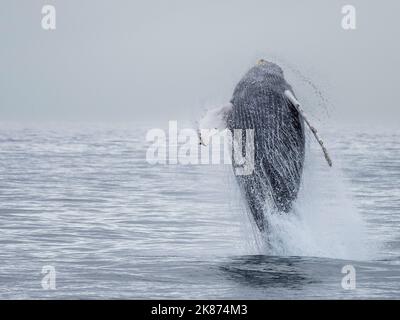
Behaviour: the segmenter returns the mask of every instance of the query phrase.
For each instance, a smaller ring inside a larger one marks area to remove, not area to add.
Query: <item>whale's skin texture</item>
[[[247,202],[251,213],[260,231],[264,231],[266,227],[264,213],[266,200],[272,204],[273,211],[279,213],[289,212],[299,191],[305,155],[305,137],[303,120],[293,105],[285,98],[284,91],[289,90],[293,91],[291,87],[285,80],[282,69],[278,65],[268,62],[263,62],[250,69],[235,87],[231,102],[234,106],[227,118],[228,129],[254,129],[254,169],[252,174],[235,176]],[[242,136],[245,141],[244,132]],[[243,156],[245,151],[243,146]]]

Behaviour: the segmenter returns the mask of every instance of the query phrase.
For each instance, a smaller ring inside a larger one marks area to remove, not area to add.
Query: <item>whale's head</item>
[[[272,62],[267,61],[263,59],[261,59],[257,61],[255,68],[256,68],[263,73],[268,74],[279,76],[283,78],[284,77],[283,70],[276,64]]]
[[[290,85],[285,81],[283,70],[277,64],[261,59],[245,74],[235,87],[231,101],[233,105],[237,104],[236,98],[241,98],[246,99],[249,97],[255,97],[259,95],[264,95],[269,92],[283,95],[285,90],[291,89]]]

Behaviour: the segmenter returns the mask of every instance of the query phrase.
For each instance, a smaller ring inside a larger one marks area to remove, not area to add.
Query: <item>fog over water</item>
[[[146,121],[196,118],[203,105],[225,103],[231,96],[233,88],[244,72],[260,57],[274,61],[298,70],[317,85],[326,95],[332,108],[331,116],[342,121],[351,119],[353,123],[382,119],[389,120],[398,115],[400,51],[398,41],[394,41],[399,25],[397,17],[400,7],[397,1],[374,2],[370,1],[351,1],[356,9],[357,29],[346,31],[341,26],[343,1],[322,2],[314,0],[300,1],[207,1],[189,2],[180,0],[164,1],[108,1],[100,0],[80,1],[2,0],[0,14],[1,41],[0,60],[0,119],[10,121]],[[44,4],[55,5],[57,28],[54,32],[41,29],[41,9]]]

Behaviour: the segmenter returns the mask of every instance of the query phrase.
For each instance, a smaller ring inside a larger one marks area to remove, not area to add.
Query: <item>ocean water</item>
[[[372,129],[332,130],[327,134],[328,144],[334,163],[332,170],[325,163],[318,147],[309,136],[303,184],[292,214],[285,216],[267,216],[271,227],[266,239],[254,229],[229,165],[150,165],[146,160],[146,132],[152,126],[122,125],[29,125],[1,124],[0,129],[0,298],[66,299],[103,298],[300,299],[400,298],[400,131]],[[355,271],[355,289],[347,290],[342,285],[342,268],[351,265]],[[42,287],[45,265],[55,269],[55,289]]]

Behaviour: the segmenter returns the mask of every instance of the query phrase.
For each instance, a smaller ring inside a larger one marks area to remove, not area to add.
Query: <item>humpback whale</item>
[[[235,87],[229,107],[224,106],[219,113],[225,121],[226,127],[232,132],[237,129],[242,129],[242,140],[247,139],[243,133],[246,129],[252,129],[254,133],[254,169],[250,175],[236,175],[237,181],[247,203],[250,211],[259,230],[264,231],[267,227],[264,215],[265,205],[267,201],[272,204],[271,209],[277,213],[288,213],[291,209],[299,191],[305,156],[305,124],[308,125],[322,148],[329,165],[332,163],[326,150],[314,127],[309,123],[308,119],[296,98],[292,88],[285,79],[283,71],[277,64],[260,59],[257,64],[248,71]],[[232,166],[236,165],[233,159]],[[243,149],[239,151],[244,153]]]
[[[254,129],[254,146],[255,160],[253,173],[249,175],[241,175],[236,177],[254,219],[259,229],[264,231],[265,225],[263,210],[265,202],[269,200],[274,206],[277,212],[289,212],[298,193],[302,174],[305,152],[305,137],[303,120],[295,108],[284,95],[286,90],[292,91],[291,86],[285,80],[282,69],[278,65],[262,60],[249,70],[239,82],[234,90],[231,102],[233,106],[227,120],[227,125],[230,130],[237,129]]]

